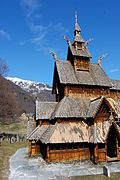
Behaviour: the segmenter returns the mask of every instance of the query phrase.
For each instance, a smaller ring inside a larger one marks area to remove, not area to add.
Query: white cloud
[[[0,32],[0,36],[1,36],[7,39],[7,40],[11,40],[11,38],[10,34],[5,31],[1,29]]]
[[[111,69],[110,72],[111,73],[118,72],[120,70],[117,68],[113,68],[115,69]]]
[[[48,33],[52,26],[52,24],[50,24],[46,26],[40,25],[42,24],[37,25],[32,22],[32,23],[29,24],[29,25],[31,32],[35,33],[36,34],[44,34]]]
[[[24,9],[27,16],[29,17],[37,10],[40,5],[40,1],[38,0],[21,0],[21,5]]]
[[[47,23],[45,26],[45,21],[43,25],[43,14],[37,12],[39,11],[36,11],[41,9],[39,9],[41,6],[41,0],[20,0],[22,1],[21,5],[25,12],[27,18],[27,22],[31,33],[33,37],[30,39],[19,42],[19,45],[23,46],[24,45],[27,43],[29,43],[33,44],[36,50],[41,51],[45,53],[45,50],[47,50],[51,48],[53,49],[57,47],[57,44],[59,47],[59,40],[65,35],[67,31],[61,22],[56,23],[56,24],[51,23]],[[38,18],[39,18],[39,22],[38,24],[36,23],[38,20],[36,22],[36,18]],[[52,40],[52,44],[51,42]]]

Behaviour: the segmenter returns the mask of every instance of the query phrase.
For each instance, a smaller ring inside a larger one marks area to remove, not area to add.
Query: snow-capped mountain
[[[51,88],[49,85],[43,83],[31,81],[29,80],[24,80],[20,78],[14,77],[6,77],[6,79],[11,81],[15,84],[19,86],[21,88],[27,92],[28,92],[32,95],[39,98],[42,101],[50,101],[48,100],[52,101],[53,100],[53,96],[51,92],[52,89]]]
[[[50,90],[51,92],[51,87],[45,84],[41,83],[28,80],[24,80],[20,78],[12,77],[6,77],[6,79],[11,81],[22,88],[23,89],[28,92],[34,92],[32,93],[36,92],[40,93],[41,91],[48,90],[49,91]]]

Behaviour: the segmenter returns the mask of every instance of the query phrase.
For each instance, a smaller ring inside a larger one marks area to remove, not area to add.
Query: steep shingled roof
[[[30,140],[34,140],[39,141],[39,140],[43,143],[47,144],[48,143],[72,143],[81,142],[100,143],[104,143],[106,142],[110,127],[111,127],[112,123],[111,121],[105,121],[96,123],[95,125],[89,126],[84,122],[83,121],[79,121],[80,122],[57,123],[54,125],[47,125],[37,126],[35,130],[32,132],[28,138]],[[114,124],[116,124],[116,127],[118,131],[118,133],[120,132],[120,128],[114,121]]]
[[[87,117],[93,117],[94,118],[100,108],[100,107],[103,102],[104,101],[105,101],[112,113],[113,110],[115,114],[119,114],[120,110],[119,112],[117,111],[118,107],[120,107],[118,103],[118,102],[115,101],[111,98],[106,98],[102,96],[98,98],[91,101],[90,104],[87,114]]]
[[[87,111],[89,107],[89,101],[90,103],[89,99],[68,97],[65,96],[57,105],[55,110],[51,117],[51,119],[58,118],[78,118],[82,117],[80,118],[85,118],[86,116]]]
[[[102,68],[97,64],[90,64],[90,70],[88,71],[75,71],[73,67],[69,61],[58,61],[57,59],[56,64],[56,66],[58,74],[60,81],[60,83],[65,84],[73,84],[86,85],[90,85],[106,87],[111,87],[113,86],[111,81],[106,74]]]
[[[111,80],[113,85],[114,86],[110,89],[115,90],[116,90],[120,91],[120,80]]]
[[[94,117],[95,114],[99,107],[101,103],[103,98],[101,98],[103,97],[99,98],[95,100],[90,102],[90,104],[89,109],[87,113],[87,117]]]
[[[56,61],[56,66],[59,78],[61,83],[66,84],[74,84],[72,83],[76,84],[79,84],[74,71],[73,67],[69,61]]]
[[[89,137],[88,132],[87,124],[86,124],[82,121],[77,123],[75,122],[68,123],[60,124],[62,123],[57,123],[57,124],[53,126],[53,124],[50,128],[50,129],[46,131],[40,140],[43,142],[41,143],[63,143],[80,142],[87,142],[89,141]],[[46,132],[48,131],[48,133]]]
[[[54,111],[56,107],[57,103],[58,102],[42,102],[36,101],[36,120],[41,119],[50,119],[52,114]]]
[[[98,111],[103,100],[108,104],[109,108],[119,115],[120,113],[120,101],[115,101],[110,98],[105,98],[100,96],[100,97],[91,101],[90,99],[86,98],[79,98],[69,97],[65,96],[59,103],[51,102],[37,102],[36,107],[36,120],[41,119],[46,119],[51,120],[57,118],[87,118],[94,117]]]
[[[74,46],[69,46],[70,49],[72,53],[72,55],[76,56],[87,57],[91,58],[91,55],[88,49],[87,48],[81,49],[77,49],[77,52],[76,49],[75,50]],[[79,41],[79,38],[77,37],[74,38],[76,39],[74,40]]]
[[[49,125],[44,125],[40,126],[38,125],[34,130],[28,137],[27,139],[32,140],[36,140],[36,141],[40,140],[40,139],[44,132],[48,129]]]

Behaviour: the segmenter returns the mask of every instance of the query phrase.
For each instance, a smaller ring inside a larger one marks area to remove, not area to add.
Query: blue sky
[[[113,79],[120,79],[120,1],[118,0],[58,0],[0,0],[0,57],[4,59],[8,65],[10,70],[7,76],[17,77],[30,80],[42,82],[52,85],[53,72],[54,68],[54,61],[50,54],[49,55],[49,50],[52,50],[56,52],[59,59],[66,59],[67,45],[63,37],[66,34],[72,42],[73,38],[74,20],[75,11],[77,11],[78,16],[78,20],[82,31],[81,33],[85,41],[86,39],[93,38],[93,42],[89,45],[89,49],[92,55],[91,62],[97,62],[98,57],[103,54],[107,53],[107,56],[102,60],[102,65],[109,77]]]

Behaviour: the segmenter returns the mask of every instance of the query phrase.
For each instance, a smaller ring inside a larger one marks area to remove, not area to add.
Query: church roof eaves
[[[58,102],[41,102],[37,101],[36,104],[36,120],[40,119],[44,119],[49,120],[52,114],[53,113]]]
[[[112,78],[111,82],[112,80],[113,88],[112,86],[111,90],[116,90],[120,91],[120,80],[113,80]]]
[[[104,71],[102,67],[101,67],[97,64],[90,64],[90,68],[89,71],[75,71],[75,70],[70,62],[71,61],[56,61],[56,67],[57,69],[60,82],[60,83],[64,84],[68,84],[85,85],[99,86],[106,87],[111,87],[113,86],[112,83],[109,78]]]

